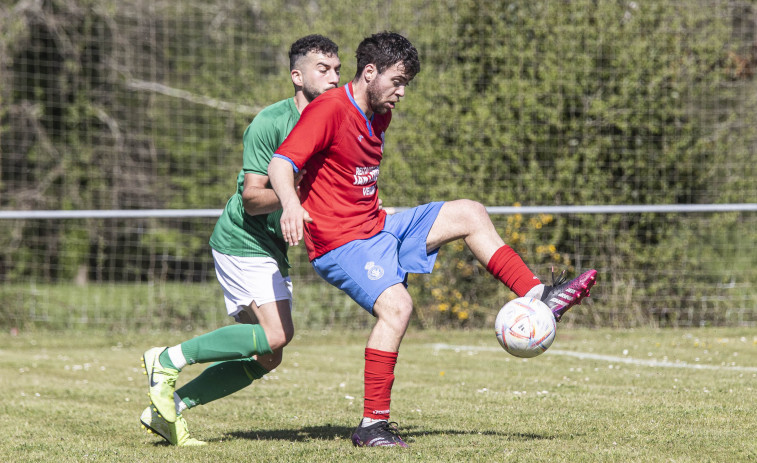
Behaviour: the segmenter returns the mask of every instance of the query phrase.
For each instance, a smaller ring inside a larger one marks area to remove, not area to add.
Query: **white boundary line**
[[[665,368],[680,368],[698,370],[707,370],[753,372],[757,372],[757,367],[751,367],[726,365],[693,364],[685,362],[676,362],[652,360],[637,359],[630,357],[622,357],[554,349],[550,349],[548,354],[574,357],[580,359],[586,359],[628,364],[643,366]],[[502,349],[497,347],[488,347],[461,345],[451,345],[442,343],[430,344],[430,347],[434,350],[453,350],[457,352],[468,351],[502,351]]]

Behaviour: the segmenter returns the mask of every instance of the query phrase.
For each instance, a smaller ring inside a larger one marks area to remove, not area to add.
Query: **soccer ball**
[[[495,328],[496,336],[500,344],[507,352],[516,357],[529,358],[540,355],[550,347],[555,337],[556,331],[556,323],[555,318],[548,306],[537,298],[521,297],[510,301],[501,308],[495,320]]]

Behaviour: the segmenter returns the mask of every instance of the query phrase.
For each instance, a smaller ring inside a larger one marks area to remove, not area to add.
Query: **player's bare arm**
[[[286,160],[278,158],[273,158],[269,164],[268,170],[270,183],[282,206],[283,211],[281,219],[282,234],[285,241],[290,245],[297,245],[304,235],[304,222],[310,223],[312,220],[307,212],[301,205],[295,184],[295,174],[291,164]]]
[[[255,215],[266,214],[277,210],[282,207],[277,196],[271,189],[266,187],[268,180],[268,176],[251,173],[246,173],[244,179],[244,188],[242,194],[243,205],[245,212],[249,215]]]
[[[267,175],[261,175],[253,173],[246,173],[244,179],[244,188],[242,194],[243,205],[246,213],[249,215],[255,215],[268,214],[281,208],[281,203],[273,190],[268,187],[269,179]],[[302,170],[295,175],[294,180],[295,185],[299,185],[306,170]]]

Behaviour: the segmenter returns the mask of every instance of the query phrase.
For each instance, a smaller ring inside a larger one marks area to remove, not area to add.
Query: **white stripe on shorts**
[[[280,300],[289,300],[291,309],[293,305],[292,284],[290,278],[282,276],[275,259],[268,257],[240,257],[223,254],[213,249],[212,252],[215,265],[216,275],[223,289],[225,302],[228,314],[234,317],[254,301],[257,306]]]

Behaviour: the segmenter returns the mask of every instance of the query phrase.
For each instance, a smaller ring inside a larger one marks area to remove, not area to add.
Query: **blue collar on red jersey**
[[[369,120],[363,111],[360,107],[356,102],[353,96],[352,83],[348,82],[344,87],[347,95],[349,99],[354,106],[360,113],[363,117],[366,122],[366,124],[369,134],[369,136],[373,136],[372,127],[372,122],[374,114]]]

